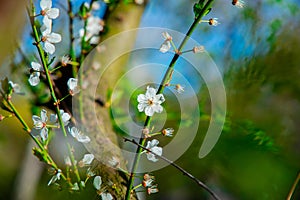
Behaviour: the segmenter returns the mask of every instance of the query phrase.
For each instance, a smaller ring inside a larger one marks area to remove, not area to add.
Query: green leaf
[[[196,19],[199,15],[203,7],[203,3],[195,3],[193,7],[193,11],[195,15],[195,17]]]
[[[82,3],[81,5],[78,13],[81,18],[86,18],[87,13],[89,9],[85,4],[86,3]]]
[[[3,80],[1,80],[1,86],[4,93],[7,94],[9,93],[9,87],[8,78],[7,77]]]
[[[47,154],[41,150],[37,148],[33,148],[33,155],[35,155],[39,160],[43,162],[48,163],[47,160],[48,162],[47,155]]]

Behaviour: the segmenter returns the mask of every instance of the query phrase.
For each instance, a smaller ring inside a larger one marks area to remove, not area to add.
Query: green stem
[[[286,199],[286,200],[290,200],[293,194],[300,179],[300,171],[299,171],[297,176],[293,184],[291,189],[290,190]]]
[[[141,137],[139,141],[139,145],[140,145],[137,149],[135,158],[133,164],[130,177],[129,180],[128,186],[125,197],[126,200],[130,200],[130,196],[132,189],[134,181],[134,175],[137,170],[137,169],[141,155],[141,154],[143,150],[140,146],[145,146],[146,140],[146,138],[142,137]],[[211,7],[214,0],[208,0],[198,16],[190,27],[185,36],[178,49],[178,52],[180,52],[186,44],[190,37],[202,18],[207,12]],[[171,61],[162,81],[159,88],[157,92],[157,94],[162,94],[166,85],[169,83],[172,78],[174,67],[180,55],[176,53]],[[147,117],[144,124],[144,128],[149,128],[151,122],[151,118],[152,117],[148,116]]]
[[[131,190],[135,190],[143,186],[141,185],[143,184],[140,184],[136,186]]]
[[[54,104],[55,104],[55,110],[58,117],[58,121],[62,131],[65,138],[67,138],[67,134],[62,117],[60,112],[58,100],[55,93],[52,81],[48,67],[47,60],[45,56],[45,53],[39,41],[40,41],[37,29],[34,23],[34,17],[32,17],[28,10],[28,15],[29,15],[32,28],[35,41],[35,45],[37,48],[39,55],[41,59],[43,68],[45,72],[47,82],[50,90],[50,94]],[[78,169],[76,165],[74,155],[71,149],[70,143],[66,142],[67,144],[68,151],[71,159],[75,175],[76,175],[78,183],[79,182],[81,181]]]

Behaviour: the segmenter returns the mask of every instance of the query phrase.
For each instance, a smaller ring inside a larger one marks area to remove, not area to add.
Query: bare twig
[[[290,190],[286,199],[286,200],[290,200],[293,194],[300,179],[300,171],[299,171],[297,176]]]

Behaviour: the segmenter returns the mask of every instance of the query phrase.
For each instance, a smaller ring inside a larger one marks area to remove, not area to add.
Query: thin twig
[[[299,171],[297,176],[290,190],[286,199],[286,200],[290,200],[293,194],[300,179],[300,171]]]
[[[153,154],[159,158],[163,160],[171,165],[183,173],[183,175],[187,176],[188,177],[194,181],[201,187],[211,194],[216,200],[220,200],[220,199],[217,195],[217,194],[213,192],[210,188],[198,179],[184,169],[178,165],[176,164],[172,161],[163,156],[161,156],[155,153],[149,149],[148,149],[141,145],[133,139],[124,138],[124,141],[127,142],[127,141],[132,143],[136,145],[142,149]]]

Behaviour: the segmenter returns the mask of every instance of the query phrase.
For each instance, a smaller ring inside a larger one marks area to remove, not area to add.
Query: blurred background
[[[296,0],[257,0],[245,1],[246,5],[242,10],[233,6],[229,0],[216,0],[213,9],[205,19],[217,17],[220,24],[215,27],[202,23],[193,34],[192,38],[203,44],[223,74],[227,96],[227,113],[226,120],[222,134],[217,144],[209,155],[202,159],[198,159],[198,152],[203,140],[203,134],[209,125],[210,103],[208,91],[203,82],[198,94],[201,111],[199,133],[186,153],[175,162],[189,171],[212,188],[223,199],[241,199],[245,200],[260,199],[285,199],[300,169],[300,120],[300,53],[300,14],[299,10],[300,2]],[[15,43],[21,44],[24,51],[29,54],[35,51],[30,42],[23,41],[29,37],[29,25],[24,6],[17,1],[1,2],[0,13],[0,72],[1,78],[8,76],[20,83],[28,81],[15,73],[16,67],[25,73],[29,66],[19,66],[11,67],[10,62],[18,58],[12,56],[15,49]],[[22,170],[26,149],[30,139],[22,132],[20,124],[13,118],[0,122],[0,199],[23,199],[17,195],[18,179]],[[193,21],[193,0],[149,0],[142,14],[136,18],[139,27],[163,27],[185,33]],[[209,195],[188,178],[170,166],[158,171],[153,172],[159,185],[159,193],[147,196],[147,199],[210,199]],[[45,167],[38,171],[32,171],[33,175],[40,177],[32,199],[98,199],[92,187],[81,194],[72,194],[47,187],[49,176]],[[31,100],[29,95],[18,97],[15,101],[31,124]],[[63,16],[56,24],[57,32],[65,32],[64,27],[66,20]],[[298,185],[292,199],[300,199],[300,188]],[[65,4],[53,0],[54,7],[63,8]],[[63,49],[64,43],[57,45],[57,49]],[[107,23],[111,31],[115,28]],[[179,119],[173,119],[174,125]],[[33,162],[38,160],[32,156]],[[80,5],[82,1],[75,2]]]

